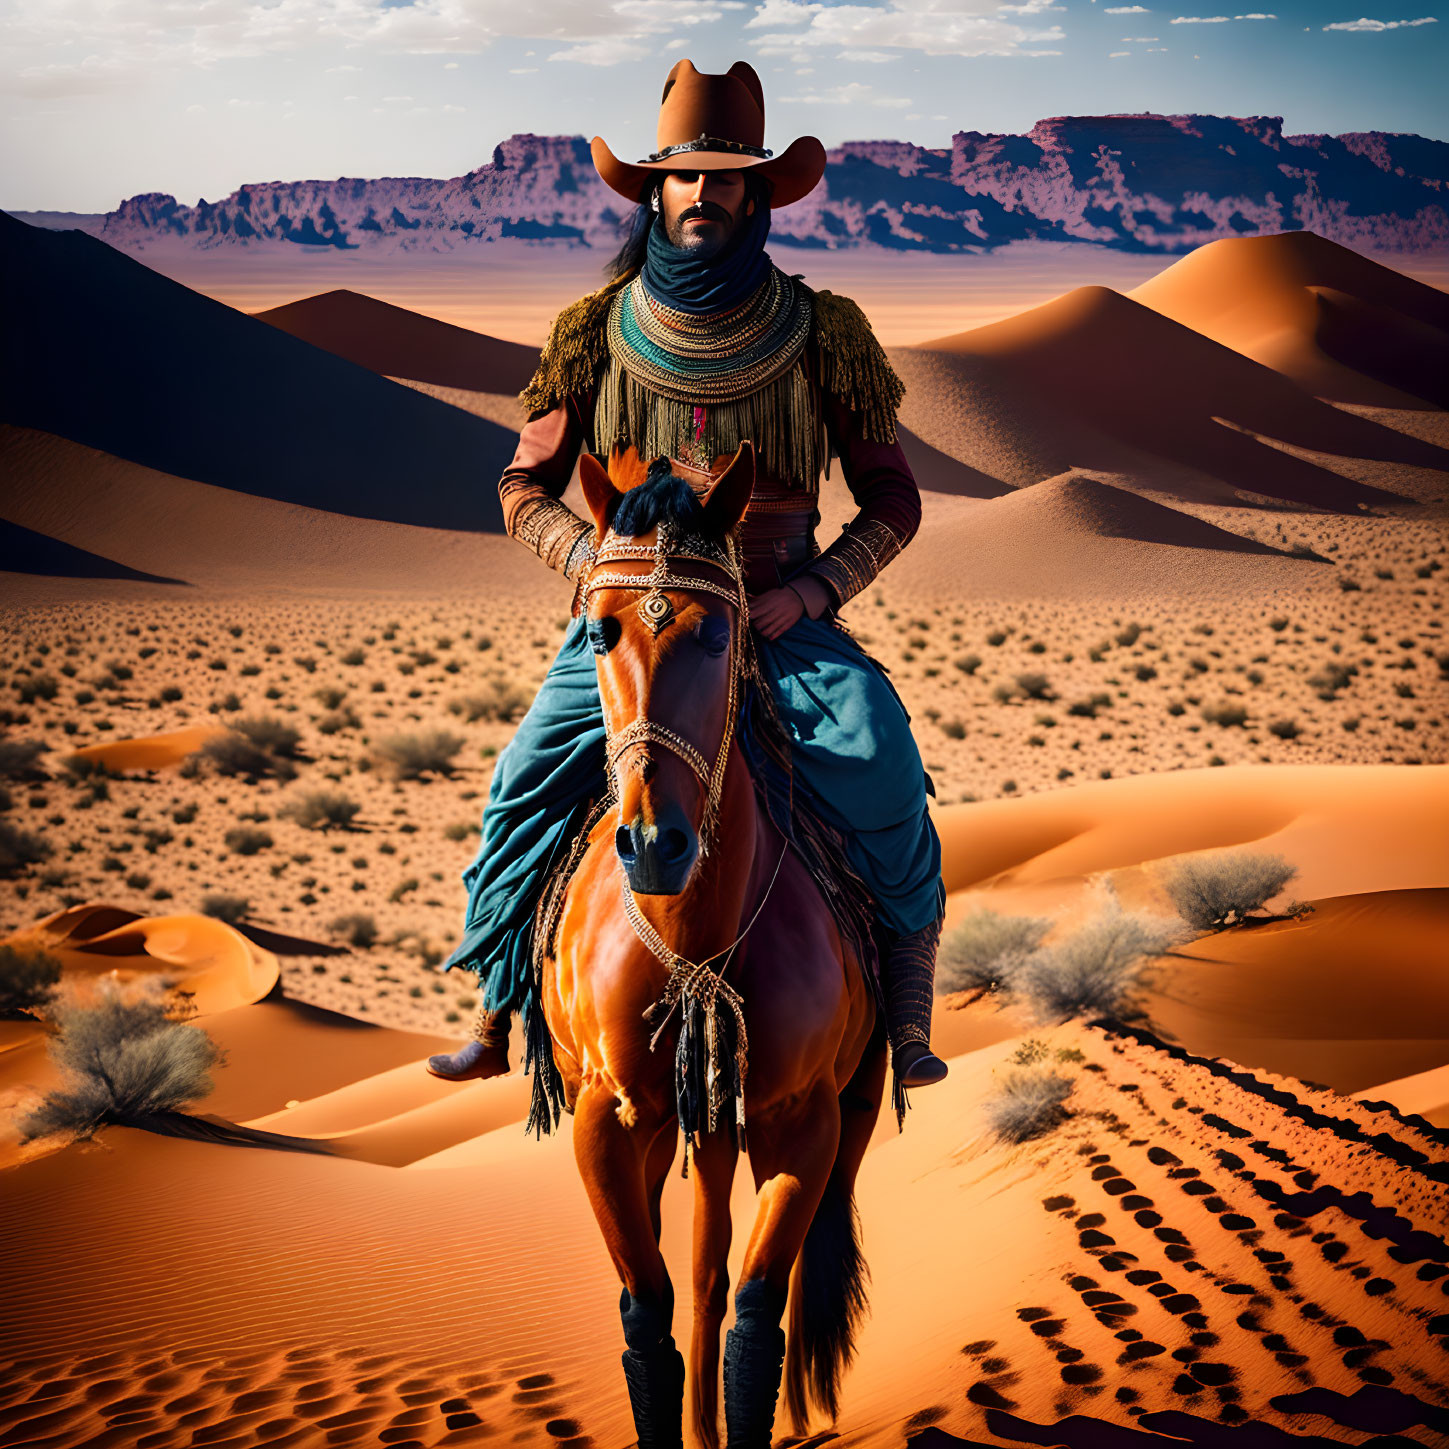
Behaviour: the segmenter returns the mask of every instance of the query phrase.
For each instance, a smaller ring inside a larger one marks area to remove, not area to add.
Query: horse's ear
[[[752,494],[755,478],[755,456],[752,441],[744,440],[733,458],[702,499],[702,506],[709,531],[721,535],[733,528],[744,515]]]
[[[601,532],[607,530],[615,501],[620,495],[604,467],[593,454],[583,453],[580,457],[580,480],[583,493],[592,515]]]

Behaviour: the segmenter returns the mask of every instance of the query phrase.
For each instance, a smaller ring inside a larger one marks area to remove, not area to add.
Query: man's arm
[[[592,400],[571,394],[551,409],[532,416],[521,430],[515,456],[498,483],[506,532],[533,550],[544,562],[576,583],[594,555],[595,524],[579,516],[561,501],[581,449],[584,435],[584,412]]]
[[[919,490],[898,438],[886,443],[866,437],[861,417],[836,395],[822,391],[821,400],[830,441],[841,462],[842,471],[859,509],[838,538],[792,582],[817,581],[829,595],[829,603],[838,608],[866,587],[915,535],[922,515]],[[818,617],[822,609],[809,608],[812,617]]]

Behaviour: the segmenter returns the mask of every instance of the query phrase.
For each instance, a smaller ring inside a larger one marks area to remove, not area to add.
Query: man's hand
[[[787,586],[766,591],[750,598],[750,624],[767,639],[776,639],[794,625],[803,614],[808,612],[811,618],[818,618],[828,605],[829,599],[823,583],[804,574]]]

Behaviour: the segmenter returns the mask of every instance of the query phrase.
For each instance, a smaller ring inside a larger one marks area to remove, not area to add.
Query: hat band
[[[766,159],[773,156],[773,151],[768,148],[754,146],[748,143],[709,136],[702,133],[696,139],[667,147],[644,158],[639,164],[651,164],[676,154],[702,150],[731,152]]]

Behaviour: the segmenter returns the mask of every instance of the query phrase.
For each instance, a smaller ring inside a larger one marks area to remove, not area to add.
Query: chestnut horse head
[[[706,853],[716,831],[723,778],[730,754],[749,640],[747,604],[734,532],[750,500],[754,479],[753,448],[746,441],[702,498],[660,458],[634,488],[621,492],[594,456],[581,457],[581,485],[597,527],[597,556],[583,590],[588,632],[596,656],[609,762],[620,811],[615,848],[631,888],[636,894],[671,896],[682,892],[700,855]]]

